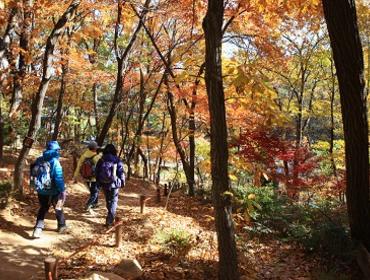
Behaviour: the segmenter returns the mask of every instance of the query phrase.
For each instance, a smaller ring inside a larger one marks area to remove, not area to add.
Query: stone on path
[[[86,278],[79,279],[82,280],[125,280],[125,279],[117,275],[112,273],[99,272],[95,272]]]
[[[124,259],[115,267],[114,272],[126,278],[132,278],[134,279],[142,276],[143,272],[142,268],[136,259]]]

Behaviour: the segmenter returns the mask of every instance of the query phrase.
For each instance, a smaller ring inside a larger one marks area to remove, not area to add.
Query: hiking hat
[[[46,149],[49,150],[60,150],[61,148],[58,142],[56,141],[49,141],[46,146]]]
[[[94,150],[98,150],[96,149],[100,148],[97,143],[96,141],[90,141],[88,145],[88,148]]]

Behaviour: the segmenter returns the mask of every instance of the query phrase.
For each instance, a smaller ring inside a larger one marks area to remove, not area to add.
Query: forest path
[[[163,209],[167,200],[163,196],[160,203],[155,202],[156,189],[154,185],[144,180],[132,178],[120,192],[119,205],[116,213],[123,223],[123,242],[120,248],[115,247],[114,233],[107,234],[104,226],[106,213],[104,194],[99,195],[99,207],[92,213],[87,213],[84,209],[89,193],[87,188],[83,183],[74,184],[67,180],[68,194],[64,208],[69,232],[61,235],[56,232],[56,221],[52,208],[45,220],[46,227],[40,239],[36,240],[31,239],[32,232],[38,207],[37,195],[26,188],[25,199],[9,201],[6,208],[0,210],[0,280],[44,279],[43,262],[46,256],[51,255],[63,260],[59,267],[60,279],[80,279],[94,271],[102,271],[109,272],[124,259],[136,259],[142,267],[144,274],[140,279],[145,280],[174,279],[216,279],[218,257],[213,208],[211,204],[195,197],[191,198],[179,192],[172,193],[167,209]],[[312,277],[312,271],[318,269],[316,260],[305,255],[302,249],[294,244],[281,243],[277,240],[250,240],[243,232],[244,222],[238,221],[236,227],[239,237],[239,262],[242,279],[317,279]],[[165,247],[155,241],[166,232],[178,233],[184,232],[192,236],[192,245],[186,257],[179,254],[172,255],[165,251]],[[9,180],[13,166],[0,167],[0,180]],[[72,177],[71,161],[65,158],[61,159],[67,179]],[[144,214],[140,213],[139,197],[142,193],[151,198],[147,201]],[[85,245],[95,241],[94,245],[85,248],[71,258],[68,257]]]
[[[87,213],[84,209],[88,194],[87,187],[80,183],[69,185],[67,199],[64,209],[68,228],[67,234],[59,234],[55,231],[57,226],[54,211],[51,206],[45,220],[45,228],[40,239],[33,239],[32,234],[35,221],[35,217],[38,209],[37,196],[31,193],[27,195],[27,201],[8,201],[10,207],[0,210],[0,279],[14,280],[23,279],[43,279],[43,261],[46,256],[51,255],[65,246],[72,248],[77,244],[82,243],[93,236],[95,232],[102,232],[106,229],[104,228],[105,214],[105,203],[103,194],[100,194],[100,200],[99,207],[92,213]],[[138,194],[144,194],[150,196],[155,194],[155,189],[145,188],[129,183],[127,188],[120,193],[119,211],[123,210],[122,203],[136,205],[139,210]]]

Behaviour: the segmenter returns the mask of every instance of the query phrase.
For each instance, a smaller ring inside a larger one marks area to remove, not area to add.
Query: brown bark
[[[330,58],[331,80],[330,101],[330,132],[329,149],[329,153],[334,176],[337,177],[337,169],[333,153],[334,149],[334,141],[335,137],[334,132],[335,128],[334,115],[334,111],[335,91],[335,85],[336,83],[334,69],[334,62],[332,58]]]
[[[11,104],[9,112],[9,117],[11,118],[15,116],[20,105],[22,100],[23,82],[27,72],[27,68],[29,64],[29,60],[26,55],[29,55],[29,48],[30,38],[32,30],[32,6],[33,0],[23,0],[23,24],[21,33],[19,41],[19,46],[21,49],[19,55],[18,69],[15,73],[14,80],[14,85],[12,95]]]
[[[342,110],[342,116],[344,131],[346,162],[347,189],[346,189],[349,220],[352,238],[363,243],[368,250],[370,250],[370,232],[369,173],[368,130],[366,100],[364,76],[364,65],[362,47],[358,29],[355,2],[354,0],[322,0],[324,13],[330,38],[339,86],[340,98]]]
[[[205,32],[206,56],[206,68],[205,75],[211,126],[211,163],[212,185],[213,200],[215,211],[215,218],[218,241],[219,261],[219,267],[218,278],[224,280],[234,280],[239,279],[238,265],[236,245],[234,233],[234,225],[232,217],[231,198],[228,194],[230,190],[228,174],[228,157],[227,128],[224,96],[222,74],[222,60],[221,56],[222,40],[222,29],[224,9],[224,0],[213,0],[208,2],[208,7],[206,15],[203,22],[203,28]]]
[[[18,8],[15,3],[12,4],[16,6],[12,8],[11,9],[9,15],[6,29],[4,34],[0,39],[0,64],[6,56],[9,51],[10,46],[16,35],[16,30],[18,25],[17,18],[19,12]]]
[[[3,157],[4,140],[5,136],[4,125],[4,121],[2,111],[2,101],[3,97],[1,93],[0,94],[0,163]]]
[[[51,76],[52,60],[53,55],[56,44],[59,38],[62,36],[65,25],[72,17],[80,4],[81,0],[73,0],[64,13],[55,25],[51,33],[47,39],[42,67],[42,78],[37,93],[33,99],[31,107],[32,111],[32,115],[27,135],[31,139],[35,139],[38,129],[40,128],[42,111],[44,99],[47,91]],[[25,160],[31,147],[24,145],[23,146],[17,160],[14,173],[14,190],[18,190],[23,194],[23,171]]]
[[[57,104],[56,115],[55,120],[54,129],[52,137],[52,140],[57,140],[59,135],[60,127],[62,122],[63,114],[62,109],[63,111],[63,102],[64,96],[66,89],[66,77],[68,73],[69,67],[69,49],[71,42],[71,37],[73,33],[74,32],[67,32],[68,34],[68,39],[67,48],[66,50],[62,52],[62,56],[64,55],[67,57],[62,58],[62,71],[60,85],[60,89]]]

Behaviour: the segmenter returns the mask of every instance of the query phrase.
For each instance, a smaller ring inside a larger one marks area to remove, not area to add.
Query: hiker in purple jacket
[[[108,211],[106,219],[106,226],[111,226],[114,222],[118,201],[119,189],[125,185],[125,177],[124,173],[123,164],[121,160],[117,156],[117,150],[113,144],[108,144],[104,149],[102,158],[98,162],[95,170],[97,182],[102,189],[104,193],[106,201],[106,206]]]

